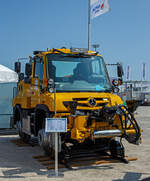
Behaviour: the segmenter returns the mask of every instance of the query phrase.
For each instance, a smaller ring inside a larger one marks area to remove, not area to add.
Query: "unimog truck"
[[[124,138],[130,143],[135,144],[139,144],[141,139],[141,130],[135,119],[134,115],[130,112],[121,99],[116,93],[118,90],[118,83],[122,79],[123,71],[121,65],[118,63],[118,79],[113,81],[113,85],[110,81],[109,77],[103,57],[96,52],[83,49],[75,48],[67,49],[64,47],[60,49],[52,49],[45,51],[34,51],[33,55],[25,65],[25,74],[20,72],[21,66],[21,62],[15,62],[15,70],[18,74],[19,79],[13,100],[13,125],[15,125],[21,138],[24,142],[29,142],[31,136],[37,137],[40,145],[46,153],[52,157],[54,156],[54,133],[45,133],[45,122],[46,118],[67,118],[67,133],[59,133],[59,161],[68,160],[73,157],[78,153],[83,153],[85,150],[90,152],[95,151],[100,153],[105,152],[109,153],[112,157],[116,157],[125,161],[125,157],[124,148],[122,142],[122,138]]]

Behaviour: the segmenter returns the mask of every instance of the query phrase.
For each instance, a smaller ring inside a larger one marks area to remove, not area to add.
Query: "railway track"
[[[72,169],[73,168],[77,167],[94,166],[103,164],[118,163],[120,162],[120,160],[112,158],[109,156],[100,156],[98,157],[85,157],[71,160],[69,163]],[[33,156],[34,160],[35,159],[47,168],[48,170],[56,168],[55,167],[55,161],[53,160],[49,157],[43,155],[39,155],[37,156]],[[134,161],[138,159],[136,158],[126,157],[127,160],[130,161]],[[65,164],[59,164],[58,168],[66,168]]]
[[[123,161],[121,160],[116,158],[112,158],[108,153],[104,153],[92,152],[88,152],[82,151],[82,152],[75,154],[69,161],[70,168],[80,167],[93,166],[104,164],[118,163]],[[54,169],[55,167],[55,162],[53,158],[52,160],[49,156],[41,155],[37,155],[32,157],[39,162],[40,162],[40,164],[44,166],[49,170]],[[22,140],[18,139],[11,140],[11,142],[15,144],[16,146],[20,147],[33,146],[37,146],[38,144],[38,143],[37,139],[33,138],[28,144],[23,142]],[[137,159],[138,158],[130,157],[126,156],[125,159],[128,161],[136,161]],[[65,162],[61,161],[61,163],[59,163],[59,168],[66,168],[66,166]]]

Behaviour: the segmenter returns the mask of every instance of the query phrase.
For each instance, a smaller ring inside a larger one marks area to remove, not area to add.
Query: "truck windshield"
[[[102,57],[98,56],[81,56],[67,55],[53,54],[49,54],[47,55],[48,67],[48,78],[50,78],[54,80],[56,84],[56,90],[65,92],[66,91],[93,91],[102,91],[104,92],[110,90],[111,87],[106,68],[103,60]]]

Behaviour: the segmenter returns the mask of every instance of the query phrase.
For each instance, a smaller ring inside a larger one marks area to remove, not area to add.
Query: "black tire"
[[[124,148],[120,143],[120,142],[115,140],[111,140],[110,143],[110,152],[112,157],[115,158],[120,158],[118,157],[124,158]]]
[[[36,116],[35,119],[37,122],[36,123],[36,131],[38,134],[37,133],[38,139],[38,141],[40,146],[43,150],[45,155],[48,156],[50,156],[52,159],[54,156],[54,152],[52,148],[50,148],[49,144],[45,144],[41,143],[45,141],[44,140],[43,136],[45,136],[42,134],[45,134],[40,131],[45,130],[45,120],[46,114],[45,112],[41,110],[37,110],[35,113]],[[38,120],[40,120],[40,122],[37,121]]]
[[[23,132],[20,132],[19,135],[21,140],[25,143],[29,143],[30,141],[31,136]]]
[[[46,156],[50,156],[53,160],[55,156],[54,152],[55,151],[48,147],[43,147],[44,153]]]
[[[52,159],[54,155],[54,152],[52,148],[50,147],[48,142],[50,142],[46,139],[48,139],[47,136],[47,135],[44,130],[45,129],[41,129],[40,131],[39,129],[38,136],[38,141],[40,146],[43,150],[46,156],[50,156]]]
[[[22,131],[22,117],[21,110],[19,110],[19,112],[18,110],[16,114],[18,114],[17,117],[18,119],[16,123],[18,129],[18,133],[20,137],[21,140],[25,143],[29,143],[31,136],[27,134]]]

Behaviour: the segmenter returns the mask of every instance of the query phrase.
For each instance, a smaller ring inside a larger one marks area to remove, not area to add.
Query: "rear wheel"
[[[18,133],[22,141],[26,143],[29,143],[31,136],[27,134],[22,131],[22,121],[20,120],[21,121],[17,121],[17,123]]]
[[[18,118],[16,124],[17,130],[18,128],[18,133],[22,141],[26,143],[29,143],[31,136],[27,134],[22,131],[22,120],[21,111],[17,111],[16,114],[17,114],[16,117]]]
[[[52,139],[51,138],[51,134],[46,133],[45,130],[46,129],[41,129],[40,131],[39,129],[38,136],[38,140],[39,144],[42,148],[44,151],[45,155],[50,156],[52,159],[54,156],[54,150],[52,149],[52,145],[50,144]]]

